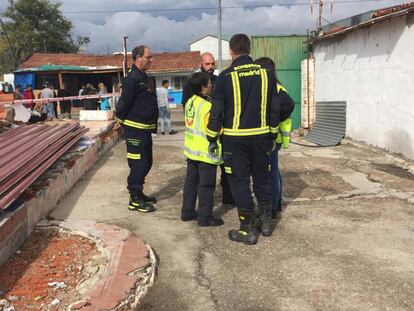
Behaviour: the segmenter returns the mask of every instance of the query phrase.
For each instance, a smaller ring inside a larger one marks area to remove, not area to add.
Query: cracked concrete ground
[[[314,148],[292,145],[288,151],[282,151],[280,160],[284,179],[285,209],[272,237],[262,238],[256,246],[245,246],[227,240],[227,231],[238,226],[235,209],[229,210],[220,205],[220,190],[216,195],[216,213],[223,216],[226,225],[218,228],[199,228],[193,223],[184,223],[179,220],[185,171],[185,163],[181,150],[183,135],[181,126],[179,135],[156,137],[154,148],[154,166],[147,179],[146,192],[158,196],[157,212],[146,215],[127,210],[126,178],[128,171],[123,142],[117,145],[78,183],[52,214],[56,219],[89,219],[123,226],[135,233],[152,246],[159,257],[159,270],[156,282],[141,306],[141,310],[341,310],[414,310],[414,163],[376,149],[348,141],[337,147],[327,148]]]

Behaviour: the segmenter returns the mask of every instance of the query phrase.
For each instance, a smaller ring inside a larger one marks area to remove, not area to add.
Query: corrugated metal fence
[[[306,136],[306,140],[312,142],[321,146],[334,146],[338,145],[345,136],[346,126],[346,102],[316,102],[316,118],[315,123],[310,133]]]
[[[292,114],[293,130],[301,126],[301,61],[306,58],[306,42],[307,38],[306,35],[288,35],[286,36],[251,36],[252,50],[251,54],[254,59],[265,56],[269,57],[275,61],[278,78],[285,87],[292,98],[295,102],[295,108]]]

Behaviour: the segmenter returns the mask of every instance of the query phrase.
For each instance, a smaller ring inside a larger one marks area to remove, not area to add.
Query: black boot
[[[130,193],[129,198],[129,204],[128,209],[130,210],[137,211],[145,213],[153,212],[156,210],[152,204],[148,202],[145,201],[141,195],[135,194]]]
[[[229,230],[228,235],[230,240],[243,243],[247,245],[253,245],[257,243],[259,234],[260,234],[256,227],[256,221],[255,217],[251,214],[249,215],[245,215],[239,214],[239,218],[241,222],[239,230]]]
[[[146,196],[142,191],[138,194],[145,202],[153,204],[157,203],[157,199],[155,197],[151,196]]]
[[[261,225],[261,231],[263,236],[271,236],[273,231],[272,216],[272,208],[271,204],[263,205],[259,204],[259,208]]]

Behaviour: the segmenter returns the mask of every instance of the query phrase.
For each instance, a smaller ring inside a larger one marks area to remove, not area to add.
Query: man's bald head
[[[214,57],[211,53],[207,52],[201,55],[201,70],[205,72],[208,72],[211,76],[214,72],[215,68],[215,61]]]

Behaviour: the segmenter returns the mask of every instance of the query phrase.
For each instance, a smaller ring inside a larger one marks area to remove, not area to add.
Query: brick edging
[[[76,286],[82,298],[70,304],[67,311],[79,310],[83,311],[102,310],[120,311],[135,310],[139,305],[147,293],[149,289],[154,283],[158,264],[154,253],[150,246],[146,244],[138,237],[126,229],[113,225],[98,223],[91,221],[43,221],[38,225],[43,228],[48,227],[59,227],[72,234],[77,234],[94,241],[102,256],[97,273],[87,280],[83,280]]]

